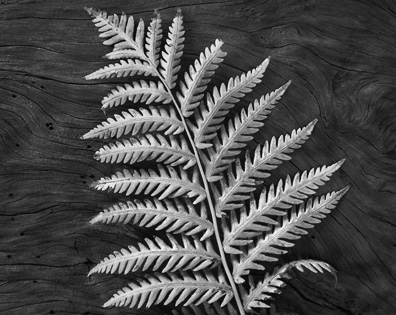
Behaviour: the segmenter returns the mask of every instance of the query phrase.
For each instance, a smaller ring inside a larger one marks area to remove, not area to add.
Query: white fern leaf
[[[236,116],[228,122],[228,130],[222,130],[220,136],[221,143],[220,147],[216,147],[214,151],[217,157],[220,161],[220,167],[222,159],[228,159],[228,157],[235,156],[240,152],[241,148],[247,145],[246,141],[249,141],[254,137],[250,136],[255,133],[264,125],[263,121],[267,118],[267,116],[286,91],[291,82],[291,80],[284,85],[276,90],[263,96],[248,106],[247,111],[242,109],[241,114]],[[206,144],[202,141],[211,140],[216,136],[213,132],[210,136],[203,136],[202,132],[196,135],[195,142],[199,148],[212,146],[212,144]],[[213,174],[216,171],[212,171]]]
[[[224,277],[221,273],[218,278],[207,272],[203,273],[196,273],[192,276],[182,272],[180,277],[171,273],[167,275],[157,274],[150,275],[147,279],[141,281],[137,284],[131,283],[126,287],[116,293],[109,301],[104,304],[104,307],[115,306],[126,306],[138,308],[161,304],[166,305],[173,302],[177,305],[181,305],[186,306],[191,305],[198,305],[204,302],[211,303],[222,300],[221,306],[225,305],[232,299],[233,295],[231,288],[226,282]]]
[[[246,151],[245,164],[243,169],[239,159],[230,166],[225,176],[220,180],[221,190],[221,194],[217,189],[213,189],[216,202],[216,214],[219,218],[224,211],[240,208],[243,204],[244,200],[249,199],[248,193],[254,191],[258,185],[262,183],[261,179],[269,177],[270,175],[269,171],[275,169],[284,160],[290,160],[289,154],[299,147],[307,140],[318,120],[314,120],[304,128],[292,131],[291,135],[281,136],[277,142],[274,136],[269,144],[267,140],[262,148],[260,144],[255,150],[253,160],[250,156],[249,151]]]
[[[290,83],[290,81],[280,88],[273,92],[264,96],[259,100],[255,100],[254,103],[250,104],[247,110],[248,111],[242,110],[240,115],[236,115],[235,118],[230,120],[227,129],[223,124],[219,138],[215,137],[214,142],[214,147],[208,148],[208,154],[210,158],[210,162],[206,164],[205,172],[207,179],[211,182],[219,180],[222,176],[221,172],[225,170],[247,144],[247,142],[253,139],[252,135],[258,131],[264,124],[263,122],[267,117],[271,110],[284,93]]]
[[[194,109],[198,106],[203,96],[211,77],[214,73],[218,66],[217,64],[221,63],[226,54],[221,49],[223,42],[217,39],[211,47],[205,49],[205,52],[200,54],[199,59],[195,60],[194,65],[190,65],[189,71],[185,73],[184,82],[180,80],[180,85],[181,93],[177,94],[183,116],[188,117],[193,114]]]
[[[229,253],[243,253],[234,247],[248,244],[252,242],[251,238],[262,233],[264,230],[270,230],[261,224],[274,225],[278,224],[270,216],[284,216],[287,212],[285,211],[294,204],[300,204],[309,195],[314,194],[319,185],[323,185],[325,181],[329,180],[331,175],[342,165],[343,160],[332,165],[310,170],[309,173],[303,172],[301,176],[297,173],[292,182],[288,175],[284,184],[282,179],[275,190],[275,185],[271,185],[268,191],[265,188],[259,197],[258,205],[253,197],[250,201],[249,213],[244,207],[240,213],[240,219],[233,217],[231,232],[226,231],[223,243],[224,250]]]
[[[291,279],[290,271],[295,268],[303,273],[305,267],[314,273],[328,271],[336,277],[336,272],[332,266],[325,262],[314,260],[298,260],[284,265],[280,268],[275,270],[271,275],[267,273],[264,279],[256,285],[253,285],[253,280],[250,275],[249,279],[251,283],[251,288],[249,294],[244,299],[244,309],[249,312],[254,308],[270,308],[270,305],[266,304],[266,301],[273,299],[273,294],[277,294],[281,293],[281,288],[287,285],[282,279]]]
[[[212,146],[208,141],[214,138],[217,130],[221,128],[223,122],[230,109],[247,93],[249,92],[260,82],[267,67],[270,59],[268,58],[256,68],[240,76],[230,79],[227,86],[223,83],[218,90],[216,86],[213,91],[211,96],[208,92],[207,97],[206,108],[203,106],[200,107],[195,116],[196,126],[192,124],[190,126],[195,136],[195,142],[198,148],[201,149]]]
[[[136,37],[134,40],[134,27],[135,25],[133,16],[128,17],[123,13],[120,18],[117,14],[107,16],[109,15],[104,11],[98,10],[91,8],[85,8],[88,13],[94,18],[93,21],[98,29],[101,38],[108,38],[102,43],[106,45],[114,45],[114,52],[119,51],[128,51],[135,55],[127,57],[132,58],[138,58],[146,60],[146,57],[143,50],[144,22],[140,19],[136,33]],[[110,55],[110,59],[120,58],[114,55]],[[122,58],[126,58],[123,55]]]
[[[246,155],[244,169],[242,176],[242,181],[246,178],[253,178],[263,179],[270,176],[270,172],[276,168],[285,160],[289,160],[291,159],[289,155],[296,149],[300,148],[303,143],[309,138],[318,120],[316,118],[306,126],[292,131],[291,135],[282,135],[277,139],[273,136],[270,142],[266,141],[263,146],[259,145],[256,148],[252,158],[247,150]]]
[[[86,80],[101,79],[109,78],[114,77],[122,77],[131,76],[135,75],[156,76],[156,72],[154,70],[151,65],[143,61],[137,60],[133,60],[129,59],[126,61],[121,59],[120,63],[112,64],[105,67],[90,74],[85,77]]]
[[[147,55],[149,59],[155,67],[157,69],[161,41],[162,37],[161,20],[160,14],[156,11],[155,10],[155,15],[156,15],[152,20],[149,27],[148,26],[148,30],[146,38],[146,45]]]
[[[199,215],[196,209],[187,198],[183,203],[176,198],[171,200],[169,199],[164,199],[161,201],[156,198],[152,198],[152,200],[144,200],[143,202],[138,200],[116,204],[102,211],[90,221],[91,225],[99,222],[108,224],[120,222],[126,224],[130,222],[135,225],[146,227],[152,227],[156,230],[164,230],[169,233],[176,234],[195,235],[199,233],[203,233],[200,239],[202,241],[211,236],[214,231],[213,225],[209,220],[207,216],[207,211],[205,203],[200,203]]]
[[[181,14],[181,10],[179,8],[175,17],[169,29],[168,37],[163,51],[162,52],[161,67],[160,72],[163,77],[171,90],[175,87],[178,74],[179,69],[180,71],[180,60],[183,53],[184,32],[183,23],[183,18]]]
[[[210,242],[202,243],[196,238],[193,243],[186,237],[183,237],[183,245],[180,245],[172,236],[168,234],[168,238],[171,245],[169,245],[162,239],[154,236],[153,240],[146,238],[144,243],[140,243],[136,246],[128,246],[128,249],[123,249],[116,251],[108,257],[105,258],[90,271],[88,276],[94,273],[107,273],[107,274],[135,272],[139,270],[144,271],[150,269],[153,271],[161,270],[162,273],[173,272],[180,270],[185,271],[189,270],[196,271],[215,266],[219,263],[220,257],[214,250]]]
[[[244,279],[240,276],[248,274],[250,269],[265,270],[264,266],[257,262],[276,261],[279,259],[273,256],[281,255],[287,252],[286,248],[294,246],[293,241],[308,233],[306,230],[312,228],[316,224],[320,223],[323,218],[334,208],[344,194],[348,191],[349,187],[343,189],[314,199],[309,199],[305,205],[301,205],[297,212],[294,208],[291,212],[289,217],[281,220],[279,225],[275,226],[274,230],[267,232],[265,236],[260,236],[255,244],[250,245],[247,255],[245,255],[238,261],[234,259],[234,269],[233,273],[235,281],[238,283],[244,282]],[[258,229],[251,229],[256,232]]]
[[[256,190],[257,186],[256,184],[256,180],[251,178],[246,178],[242,183],[243,170],[240,165],[240,161],[238,160],[235,166],[235,173],[234,170],[234,164],[230,165],[228,170],[226,176],[219,181],[220,191],[213,183],[211,186],[215,202],[215,212],[217,217],[221,217],[226,214],[225,210],[226,211],[237,209],[243,207],[244,201],[250,198],[250,193]]]
[[[196,204],[206,199],[206,193],[204,189],[199,183],[199,174],[196,168],[191,179],[184,170],[180,169],[178,173],[175,168],[168,166],[165,168],[158,164],[158,172],[150,169],[148,170],[143,169],[130,171],[126,169],[122,172],[118,172],[110,177],[101,178],[90,186],[98,190],[105,190],[109,189],[116,193],[125,193],[126,195],[135,194],[141,194],[155,196],[159,196],[158,199],[161,200],[168,197],[173,198],[185,195],[196,200],[192,203]]]
[[[157,82],[140,80],[139,82],[132,82],[130,86],[130,84],[125,84],[124,87],[120,86],[110,92],[102,101],[102,109],[110,108],[114,106],[117,106],[125,104],[127,100],[128,100],[134,103],[140,102],[144,103],[149,104],[153,102],[161,102],[164,104],[170,103],[172,99],[170,94],[165,90],[164,86],[161,82]]]
[[[131,138],[122,142],[111,143],[103,147],[95,153],[94,158],[104,163],[127,163],[132,164],[147,160],[155,160],[162,163],[174,166],[185,164],[183,168],[185,170],[196,164],[196,159],[194,154],[190,152],[187,142],[183,136],[177,138],[170,135],[169,140],[160,135],[155,135],[147,134],[136,138]]]
[[[150,106],[146,108],[140,108],[139,110],[129,109],[128,112],[122,112],[121,115],[116,114],[114,118],[110,118],[98,125],[93,129],[81,137],[82,139],[99,138],[106,139],[112,137],[120,138],[124,135],[130,134],[134,136],[140,133],[155,132],[164,132],[165,135],[176,135],[182,133],[184,130],[184,125],[177,117],[176,112],[173,107],[165,108]]]

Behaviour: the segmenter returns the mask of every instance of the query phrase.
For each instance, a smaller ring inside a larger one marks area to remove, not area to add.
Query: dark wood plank
[[[122,276],[85,276],[92,266],[109,253],[147,235],[147,231],[130,227],[91,226],[88,222],[102,207],[116,200],[116,196],[91,190],[88,185],[95,179],[111,173],[112,166],[98,164],[91,156],[102,142],[79,140],[80,136],[105,118],[98,103],[116,81],[86,82],[82,77],[107,63],[100,57],[110,50],[101,44],[95,27],[82,8],[90,5],[114,13],[124,12],[149,20],[154,9],[160,9],[166,27],[179,6],[185,17],[186,37],[183,69],[217,38],[224,40],[228,56],[216,74],[215,85],[256,66],[269,55],[273,58],[262,83],[242,105],[292,79],[293,83],[256,140],[262,142],[271,136],[289,132],[318,117],[319,122],[311,139],[275,177],[334,162],[342,158],[348,159],[342,169],[326,187],[327,191],[351,185],[351,190],[336,210],[306,238],[298,242],[287,258],[314,258],[329,261],[338,271],[339,278],[336,288],[330,276],[313,276],[306,274],[294,280],[279,299],[280,309],[301,314],[390,314],[396,311],[395,212],[396,76],[396,7],[393,1],[326,0],[322,1],[214,1],[200,2],[191,0],[169,1],[14,1],[0,2],[0,184],[2,188],[0,203],[0,314],[144,314],[149,312],[124,309],[101,309],[101,304],[128,281]]]

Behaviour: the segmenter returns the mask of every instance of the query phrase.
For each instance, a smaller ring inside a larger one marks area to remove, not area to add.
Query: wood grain
[[[216,74],[213,85],[254,67],[270,54],[272,60],[264,80],[246,102],[293,79],[293,83],[269,119],[256,141],[262,142],[271,136],[289,132],[318,118],[319,122],[312,138],[275,177],[331,163],[345,157],[347,161],[325,190],[338,189],[349,184],[351,189],[338,208],[307,237],[298,242],[287,258],[313,258],[328,261],[339,271],[336,288],[330,276],[313,276],[306,274],[292,281],[279,299],[280,310],[304,314],[391,314],[396,312],[395,215],[396,193],[396,87],[396,6],[393,1],[311,0],[262,1],[258,0],[202,1],[190,0],[168,1],[33,1],[1,0],[0,5],[0,187],[0,314],[149,314],[145,310],[104,309],[100,307],[115,291],[128,282],[125,276],[86,276],[91,267],[109,253],[147,235],[147,231],[131,227],[90,226],[88,222],[100,209],[116,200],[116,196],[91,190],[88,185],[95,179],[112,173],[111,168],[92,159],[93,152],[101,145],[100,141],[80,141],[79,137],[104,119],[99,101],[118,80],[86,82],[83,76],[107,64],[101,57],[110,50],[102,45],[95,28],[82,7],[91,5],[113,13],[125,12],[148,21],[154,9],[159,9],[167,27],[178,6],[183,10],[187,40],[182,66],[184,70],[202,50],[217,38],[223,39],[228,56]]]

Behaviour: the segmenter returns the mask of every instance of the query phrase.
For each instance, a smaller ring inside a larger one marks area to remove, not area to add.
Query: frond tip
[[[104,304],[104,307],[117,306],[126,306],[139,308],[144,307],[148,307],[162,303],[166,305],[173,302],[177,305],[181,305],[185,306],[192,305],[199,305],[205,302],[210,304],[217,301],[222,300],[221,306],[225,305],[232,299],[233,295],[231,287],[226,282],[222,274],[217,278],[208,272],[203,273],[205,274],[195,273],[193,277],[182,272],[180,277],[171,273],[167,275],[159,274],[150,275],[147,279],[141,281],[137,284],[131,283],[126,287],[116,293],[109,301]]]

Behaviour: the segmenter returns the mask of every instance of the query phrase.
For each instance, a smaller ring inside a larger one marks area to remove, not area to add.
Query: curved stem
[[[216,240],[222,263],[224,269],[229,282],[233,291],[234,297],[236,301],[240,315],[245,315],[245,312],[240,295],[229,267],[226,259],[224,250],[222,244],[218,226],[216,214],[209,187],[202,164],[200,157],[191,134],[184,116],[182,113],[178,103],[165,79],[160,73],[155,65],[144,53],[142,49],[134,44],[136,50],[139,51],[144,60],[149,63],[154,70],[156,75],[164,85],[167,91],[171,97],[175,107],[178,112],[180,117],[182,121],[188,138],[191,146],[193,149],[195,157],[196,157],[197,163],[207,197],[209,207],[212,219],[215,235]],[[127,41],[134,43],[125,35]]]
[[[222,262],[222,264],[232,288],[234,295],[236,301],[241,315],[245,315],[244,307],[243,307],[241,299],[231,272],[226,259],[224,250],[222,244],[216,217],[215,210],[210,191],[199,155],[191,135],[190,131],[187,126],[185,119],[180,109],[177,105],[176,101],[172,95],[173,102],[174,102],[177,109],[184,125],[186,133],[190,142],[197,160],[197,163],[204,186],[205,191],[207,195],[207,199],[209,206],[216,238],[217,244]]]
[[[197,161],[197,163],[207,197],[207,199],[212,219],[215,235],[216,240],[222,263],[224,269],[229,282],[230,282],[233,292],[240,314],[241,315],[245,315],[245,311],[237,288],[231,272],[226,259],[224,250],[222,244],[214,206],[211,195],[209,187],[202,164],[201,160],[185,118],[182,113],[178,103],[173,94],[167,83],[156,68],[154,64],[149,60],[148,61],[153,67],[158,77],[164,85],[167,91],[171,97],[176,109],[177,110],[182,121],[188,138],[192,148]]]

